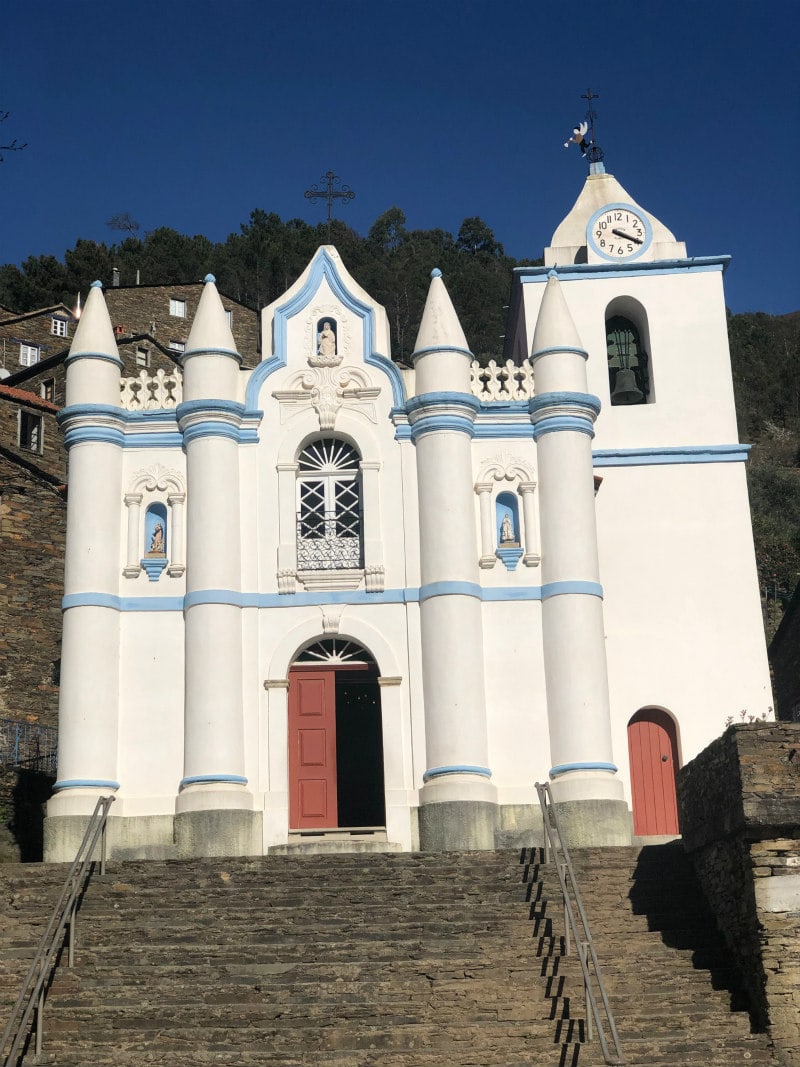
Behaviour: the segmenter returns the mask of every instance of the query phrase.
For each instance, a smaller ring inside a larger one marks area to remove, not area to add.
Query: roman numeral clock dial
[[[603,207],[592,216],[587,227],[587,246],[594,256],[610,262],[625,262],[637,259],[649,249],[652,239],[652,229],[649,221],[641,210],[629,204],[610,204]]]

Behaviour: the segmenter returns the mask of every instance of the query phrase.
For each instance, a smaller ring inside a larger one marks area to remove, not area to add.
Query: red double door
[[[649,708],[638,712],[629,723],[628,734],[634,831],[637,836],[674,835],[679,834],[675,778],[678,767],[677,738],[674,722],[669,715],[659,709]]]

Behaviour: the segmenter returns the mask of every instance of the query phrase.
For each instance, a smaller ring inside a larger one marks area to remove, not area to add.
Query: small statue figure
[[[326,320],[323,324],[322,329],[318,336],[318,347],[317,351],[319,356],[325,358],[330,358],[336,356],[336,336],[331,327],[330,322]]]
[[[501,544],[515,542],[516,539],[510,514],[506,511],[501,524],[501,532],[500,536]]]
[[[154,528],[150,543],[149,552],[152,554],[164,554],[165,550],[164,541],[164,530],[162,522],[157,522]]]

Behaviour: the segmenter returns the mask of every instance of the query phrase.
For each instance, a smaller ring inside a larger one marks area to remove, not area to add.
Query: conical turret
[[[440,269],[436,268],[431,272],[431,282],[412,359],[416,370],[416,394],[443,391],[470,391],[469,365],[473,357],[469,349],[464,332],[443,280]]]
[[[102,290],[102,283],[96,280],[92,284],[66,360],[67,368],[66,407],[87,403],[118,406],[120,401],[120,371],[122,367],[110,318]]]
[[[241,361],[213,275],[205,276],[205,284],[187,341],[183,358],[184,370],[183,402],[214,399],[229,401],[239,401],[239,369]]]

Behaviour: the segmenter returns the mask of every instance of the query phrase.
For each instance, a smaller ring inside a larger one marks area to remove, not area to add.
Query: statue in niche
[[[501,546],[507,544],[516,544],[516,537],[511,516],[507,511],[502,519],[500,537]]]
[[[149,554],[154,555],[165,555],[164,528],[162,522],[157,522],[152,533],[149,549]]]
[[[318,339],[317,354],[324,360],[328,360],[333,359],[336,355],[336,336],[331,326],[330,321],[325,320],[318,335]]]

